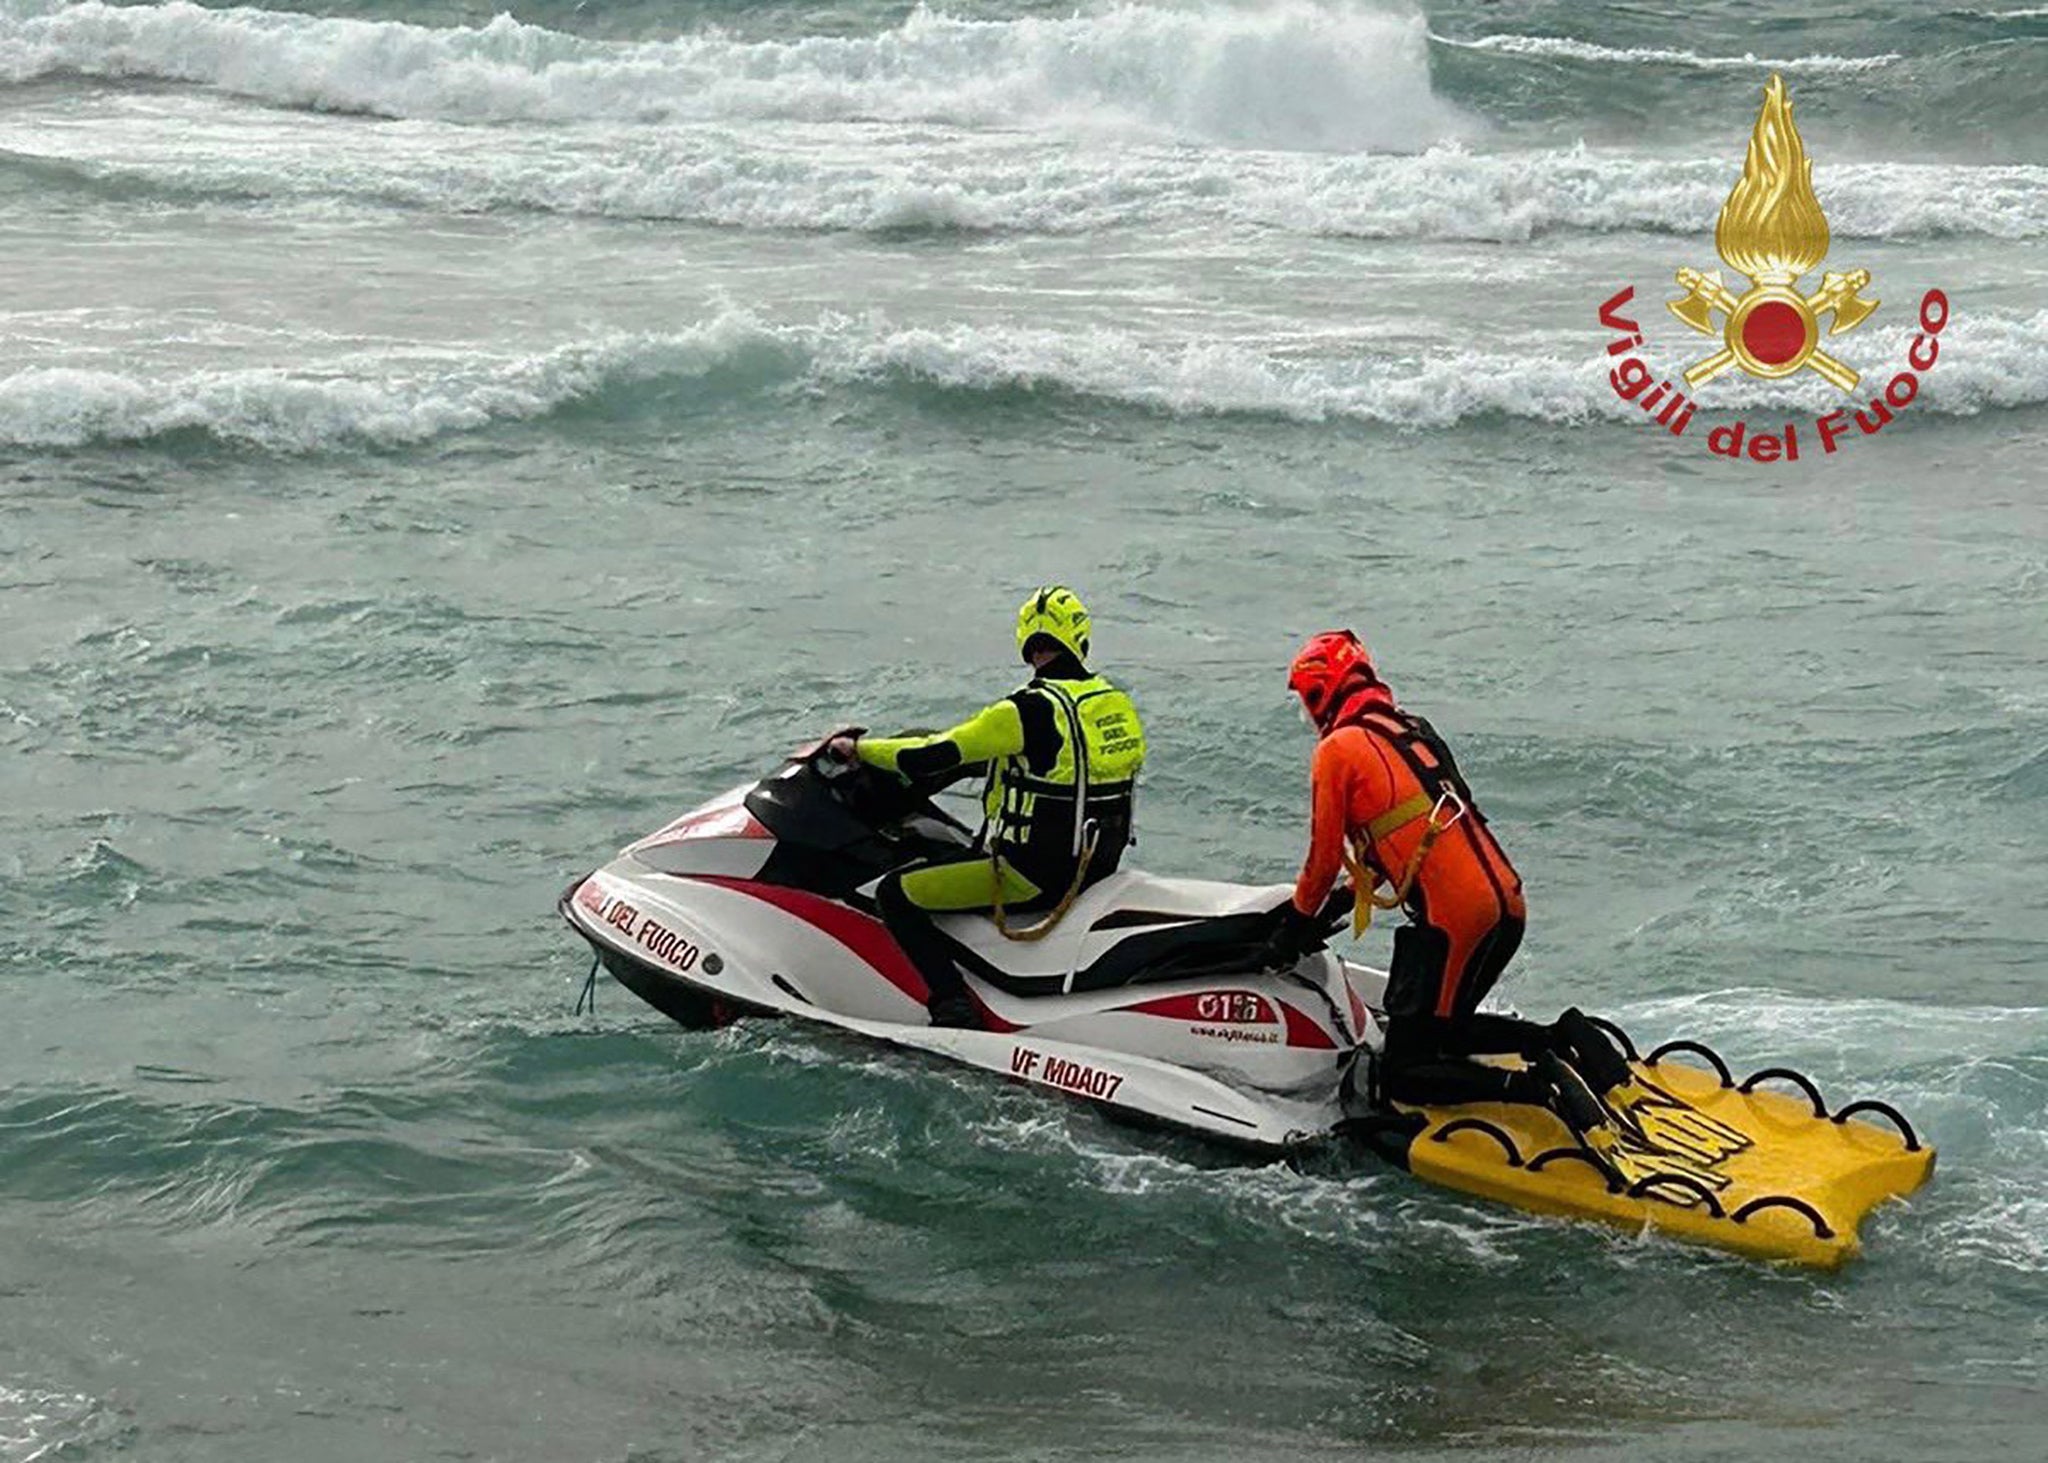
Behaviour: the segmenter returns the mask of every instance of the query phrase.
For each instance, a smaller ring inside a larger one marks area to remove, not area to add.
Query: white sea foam
[[[1562,231],[1710,233],[1731,179],[1727,158],[1671,159],[1584,148],[1483,153],[1453,142],[1408,155],[1227,150],[980,134],[937,146],[925,128],[868,123],[854,132],[786,122],[771,135],[722,123],[664,129],[652,136],[602,123],[521,135],[439,122],[402,123],[361,146],[337,146],[330,123],[263,121],[224,125],[205,103],[146,98],[115,101],[89,124],[72,112],[53,130],[32,110],[0,120],[0,163],[29,168],[44,187],[68,174],[87,187],[205,199],[329,206],[341,200],[454,212],[518,209],[780,229],[1076,232],[1216,225],[1357,238],[1425,238],[1517,243]],[[1819,189],[1837,239],[1978,235],[2012,239],[2048,237],[2048,166],[1861,163],[1828,167]]]
[[[1453,134],[1466,123],[1430,90],[1426,30],[1419,18],[1298,0],[1253,9],[1122,6],[1058,19],[964,20],[919,10],[894,29],[873,35],[754,42],[707,30],[660,42],[593,42],[498,16],[482,27],[449,29],[241,9],[209,9],[181,0],[147,7],[86,2],[53,10],[36,0],[0,5],[0,78],[19,80],[56,73],[190,82],[287,106],[466,122],[714,119],[909,120],[1038,129],[1046,125],[1133,128],[1231,143],[1349,149],[1407,149]]]
[[[1603,64],[1656,65],[1705,70],[1747,69],[1803,73],[1859,72],[1884,67],[1903,59],[1898,52],[1859,57],[1824,54],[1785,58],[1760,57],[1752,53],[1734,56],[1704,54],[1688,50],[1644,47],[1616,48],[1564,37],[1515,34],[1500,34],[1465,40],[1432,34],[1432,41],[1455,48],[1513,55],[1599,62]]]
[[[608,336],[525,357],[347,358],[314,371],[209,371],[162,379],[91,370],[31,368],[0,379],[0,442],[33,447],[144,440],[187,431],[285,452],[355,444],[398,445],[505,421],[529,419],[650,383],[701,380],[739,391],[800,385],[910,387],[955,391],[1063,393],[1172,414],[1261,414],[1307,421],[1346,420],[1412,428],[1441,428],[1487,414],[1566,422],[1632,414],[1609,387],[1597,340],[1571,352],[1456,350],[1426,354],[1299,358],[1244,343],[1196,339],[1167,340],[1104,328],[1062,331],[990,325],[896,327],[881,318],[829,316],[804,324],[776,324],[735,309],[681,333]],[[1963,415],[2048,402],[2048,310],[2027,318],[1959,318],[1944,337],[1945,352],[1912,410]],[[1831,387],[1723,379],[1710,403],[1713,410],[1826,410],[1844,400]],[[1906,333],[1897,329],[1877,338],[1882,362],[1903,359]],[[1873,371],[1867,387],[1874,394],[1886,378]]]

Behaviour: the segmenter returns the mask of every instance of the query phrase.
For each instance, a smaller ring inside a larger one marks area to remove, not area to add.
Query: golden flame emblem
[[[1696,389],[1734,365],[1759,378],[1780,379],[1809,368],[1846,392],[1856,388],[1860,374],[1820,349],[1820,317],[1833,313],[1828,336],[1856,329],[1881,303],[1858,294],[1872,279],[1867,269],[1824,273],[1820,289],[1808,297],[1794,287],[1798,278],[1820,264],[1828,252],[1831,232],[1812,186],[1812,165],[1793,120],[1792,107],[1781,76],[1771,75],[1746,154],[1743,172],[1721,209],[1716,228],[1716,249],[1728,266],[1751,279],[1751,287],[1738,297],[1724,285],[1720,273],[1681,268],[1675,278],[1688,293],[1666,305],[1678,319],[1702,334],[1723,336],[1723,348],[1686,369],[1685,378]],[[1727,317],[1718,331],[1712,318],[1717,310]]]

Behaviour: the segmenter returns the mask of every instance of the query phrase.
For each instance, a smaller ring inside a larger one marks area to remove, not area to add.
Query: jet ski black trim
[[[1258,1124],[1233,1115],[1216,1111],[1198,1104],[1189,1103],[1190,1110],[1208,1117],[1228,1122],[1247,1128],[1256,1129]]]
[[[1263,911],[1190,920],[1180,916],[1177,924],[1125,937],[1069,980],[1065,972],[1024,975],[1002,969],[956,940],[950,941],[958,959],[991,984],[1018,996],[1084,992],[1242,972],[1264,943],[1273,920],[1272,912]]]
[[[1114,911],[1101,917],[1089,926],[1091,931],[1120,929],[1167,924],[1188,923],[1202,917],[1180,913],[1126,909]]]

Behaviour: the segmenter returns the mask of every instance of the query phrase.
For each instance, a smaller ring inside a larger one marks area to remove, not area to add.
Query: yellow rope
[[[1043,939],[1053,931],[1076,901],[1085,883],[1087,872],[1097,847],[1098,835],[1092,822],[1087,831],[1083,848],[1073,880],[1063,896],[1041,922],[1022,929],[1013,929],[1008,923],[1003,893],[1004,865],[999,849],[991,853],[994,878],[993,918],[998,930],[1006,939],[1016,942],[1031,942]]]

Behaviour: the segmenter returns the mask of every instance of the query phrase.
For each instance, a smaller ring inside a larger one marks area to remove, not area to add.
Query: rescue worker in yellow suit
[[[877,903],[888,929],[925,978],[932,1025],[977,1028],[985,1024],[954,959],[952,944],[931,918],[934,913],[991,910],[1003,923],[1011,913],[1038,915],[1041,923],[1056,920],[1083,889],[1114,871],[1131,836],[1135,783],[1147,752],[1142,724],[1130,697],[1087,667],[1091,625],[1087,609],[1070,588],[1056,585],[1037,588],[1018,610],[1016,640],[1020,656],[1034,671],[1028,684],[947,732],[894,738],[841,736],[832,742],[832,754],[914,778],[940,776],[969,765],[986,764],[985,827],[974,848],[893,871],[878,886]]]

